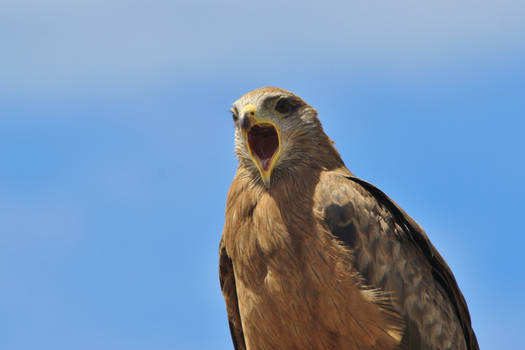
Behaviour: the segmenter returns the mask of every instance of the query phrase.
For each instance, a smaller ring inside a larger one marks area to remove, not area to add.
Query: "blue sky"
[[[217,273],[218,246],[224,218],[225,195],[237,166],[233,151],[233,126],[228,110],[232,102],[245,92],[265,85],[279,86],[295,92],[319,110],[321,120],[352,172],[383,189],[422,225],[453,270],[467,300],[482,349],[520,348],[525,280],[522,261],[525,231],[522,224],[525,169],[525,21],[525,6],[517,1],[442,1],[432,4],[417,2],[290,1],[285,4],[275,1],[50,1],[3,0],[0,4],[0,343],[1,349],[108,349],[232,349]]]

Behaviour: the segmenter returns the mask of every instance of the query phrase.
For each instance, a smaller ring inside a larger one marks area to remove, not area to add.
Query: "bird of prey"
[[[354,176],[346,167],[331,140],[324,132],[315,109],[294,94],[280,88],[266,87],[247,93],[233,104],[232,111],[235,128],[235,149],[239,165],[227,198],[225,224],[219,250],[219,269],[221,289],[225,299],[233,344],[236,350],[340,349],[381,350],[393,349],[472,350],[479,348],[472,326],[466,302],[448,265],[430,242],[422,228],[391,199],[375,186]]]

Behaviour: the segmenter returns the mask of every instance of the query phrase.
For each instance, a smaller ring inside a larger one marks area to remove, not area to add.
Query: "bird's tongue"
[[[260,162],[262,167],[265,172],[269,168],[271,160],[273,156],[276,152],[279,145],[279,141],[277,133],[275,129],[272,125],[254,125],[248,133],[248,142],[253,154],[256,155]]]

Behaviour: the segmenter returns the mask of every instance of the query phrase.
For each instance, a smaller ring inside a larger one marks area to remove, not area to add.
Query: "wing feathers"
[[[229,256],[228,256],[222,240],[221,240],[219,252],[219,276],[221,289],[225,299],[228,314],[229,326],[233,344],[235,350],[246,350],[245,341],[239,311],[234,272],[232,262]]]
[[[441,256],[430,242],[422,228],[393,201],[389,197],[376,187],[367,182],[352,176],[345,176],[350,180],[357,183],[365,189],[383,206],[394,216],[396,222],[403,230],[403,231],[426,258],[431,265],[433,277],[437,281],[444,291],[453,307],[461,325],[465,338],[468,350],[478,350],[479,348],[476,337],[471,326],[471,321],[470,316],[466,302],[449,267]]]

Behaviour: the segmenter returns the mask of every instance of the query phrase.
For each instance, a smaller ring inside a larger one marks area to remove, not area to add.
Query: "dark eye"
[[[275,110],[280,113],[285,114],[291,113],[292,112],[296,110],[299,105],[299,104],[294,101],[292,101],[288,98],[281,98],[277,103],[275,106]]]
[[[232,113],[232,117],[234,122],[237,122],[238,118],[237,110],[234,108],[233,108],[229,111]]]

